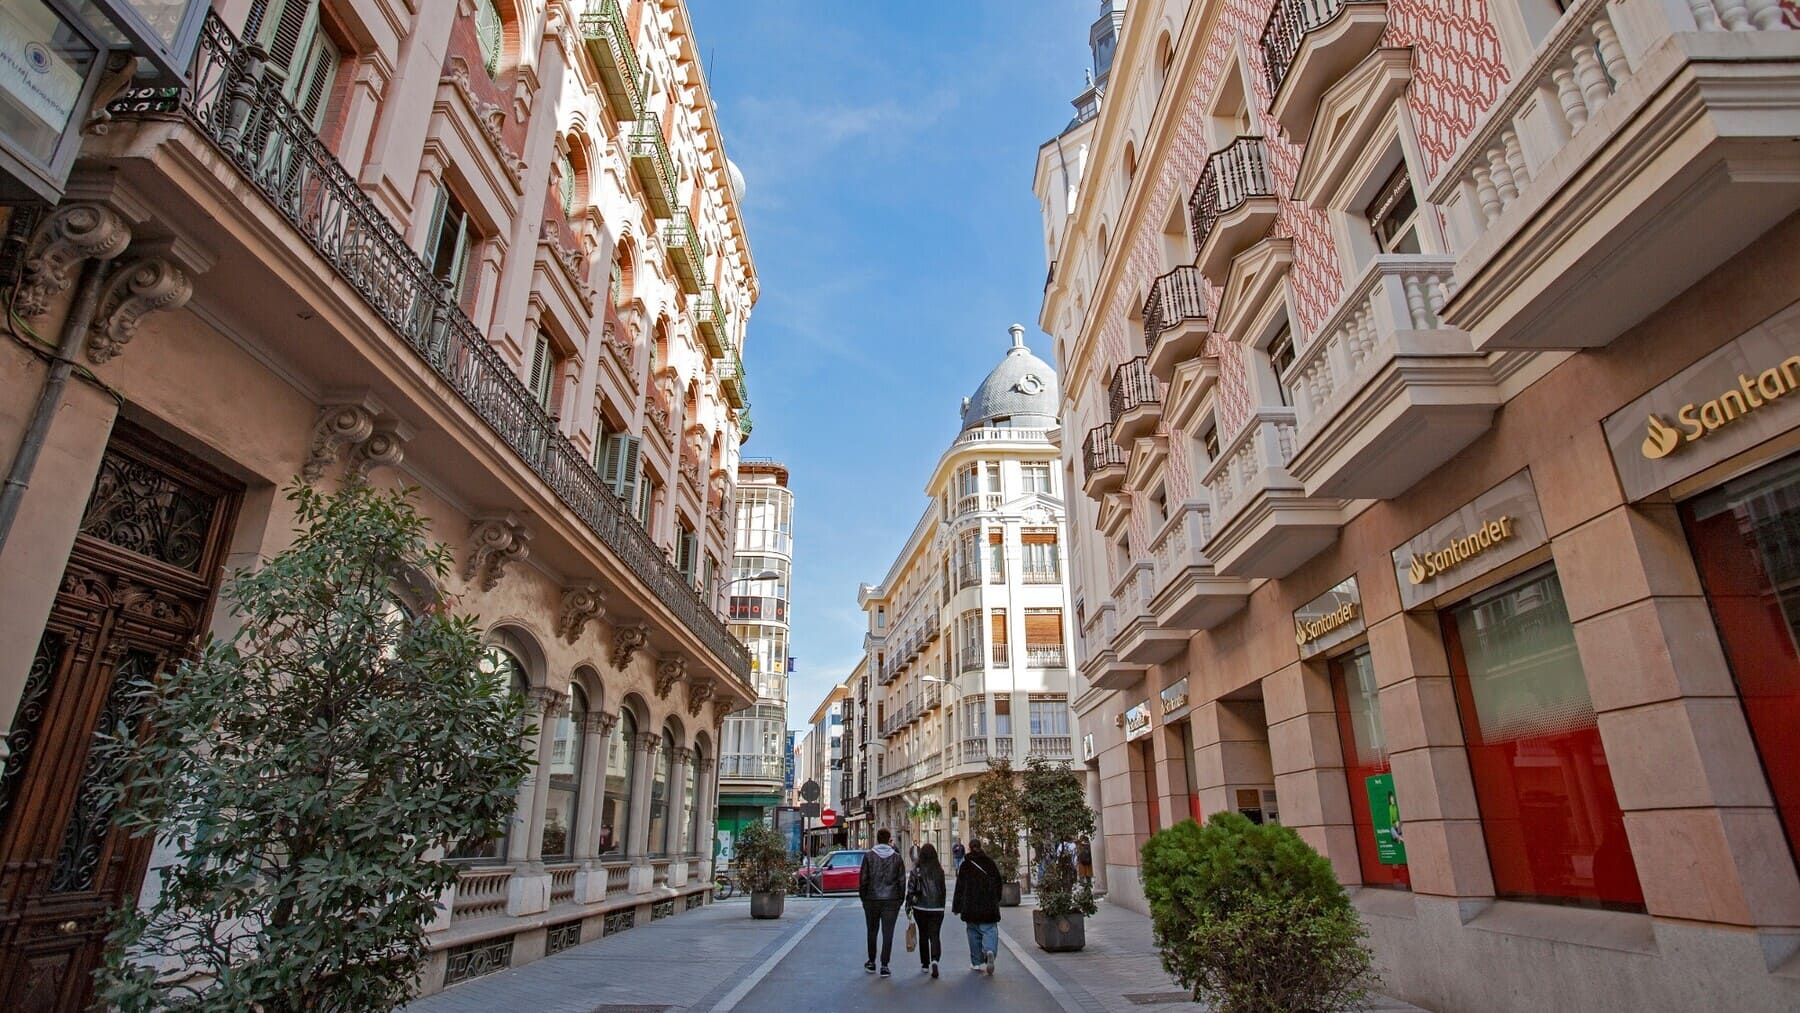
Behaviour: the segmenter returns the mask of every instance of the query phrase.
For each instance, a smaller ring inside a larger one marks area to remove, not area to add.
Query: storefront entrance
[[[111,909],[136,897],[152,841],[129,838],[112,828],[102,789],[117,779],[117,770],[90,749],[98,733],[131,722],[129,690],[134,681],[150,680],[189,653],[209,614],[238,501],[236,484],[121,421],[106,451],[49,619],[32,663],[8,739],[10,754],[0,775],[0,1009],[34,1012],[85,1010],[91,1000],[91,973],[101,957]]]

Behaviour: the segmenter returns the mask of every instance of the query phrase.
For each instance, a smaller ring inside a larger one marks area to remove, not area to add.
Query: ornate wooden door
[[[91,973],[101,958],[111,908],[135,900],[152,841],[129,838],[111,828],[111,814],[99,791],[119,773],[90,747],[97,732],[129,721],[127,688],[133,680],[151,678],[189,653],[210,612],[238,499],[237,485],[121,420],[107,448],[47,625],[37,648],[8,739],[10,753],[0,771],[0,1010],[76,1012],[91,1004]]]

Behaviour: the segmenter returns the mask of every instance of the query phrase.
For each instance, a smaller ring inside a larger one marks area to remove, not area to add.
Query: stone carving
[[[360,443],[371,436],[374,430],[374,414],[365,407],[357,404],[338,404],[324,406],[313,428],[309,458],[302,470],[302,478],[308,482],[316,481],[338,457],[343,446]]]
[[[672,765],[683,766],[691,765],[696,755],[694,751],[686,747],[677,745],[670,750],[670,754]]]
[[[463,573],[463,580],[476,583],[485,592],[497,586],[509,562],[527,557],[531,533],[529,529],[509,515],[505,517],[477,520],[471,527],[469,554]]]
[[[691,716],[697,717],[705,705],[714,697],[714,685],[712,679],[702,676],[698,676],[689,681],[687,713]]]
[[[51,212],[33,233],[25,251],[23,279],[14,294],[13,307],[22,317],[31,318],[47,312],[52,301],[73,284],[76,270],[87,259],[112,260],[123,253],[131,241],[131,233],[124,219],[109,208],[93,203],[66,203]]]
[[[185,305],[193,294],[193,283],[187,272],[165,257],[158,254],[135,258],[119,267],[105,283],[97,315],[88,335],[87,356],[93,363],[102,364],[116,356],[133,337],[139,324],[148,313],[159,311],[173,311]]]
[[[476,94],[471,82],[469,69],[462,57],[452,57],[449,62],[452,68],[451,73],[440,78],[440,84],[449,84],[465,101],[477,126],[498,157],[498,161],[516,190],[522,190],[524,162],[511,149],[502,135],[506,112],[500,105],[484,101]]]
[[[645,624],[619,625],[615,630],[612,657],[613,667],[622,670],[628,666],[635,654],[648,643],[648,628]]]
[[[560,717],[568,712],[570,695],[548,687],[532,687],[527,694],[527,698],[540,715],[547,719]]]
[[[676,683],[680,681],[685,674],[685,659],[679,656],[659,660],[656,666],[655,693],[658,699],[666,699]]]
[[[563,588],[557,624],[557,634],[570,644],[576,643],[589,623],[600,615],[606,596],[597,584],[589,582]]]
[[[629,744],[634,751],[645,754],[646,758],[652,758],[663,743],[660,733],[650,731],[636,733]]]
[[[375,467],[384,465],[392,467],[398,466],[403,458],[406,437],[393,428],[382,428],[358,445],[352,455],[351,466],[352,477],[358,481],[365,480]]]
[[[580,726],[583,733],[596,735],[603,739],[609,736],[617,720],[617,715],[601,711],[589,711],[580,718]]]

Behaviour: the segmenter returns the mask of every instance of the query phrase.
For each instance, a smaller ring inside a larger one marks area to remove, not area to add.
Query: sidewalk
[[[1003,909],[1002,939],[1009,955],[1044,982],[1067,1013],[1143,1013],[1147,1011],[1204,1009],[1188,1001],[1188,993],[1167,976],[1154,945],[1150,919],[1101,899],[1098,913],[1086,921],[1086,948],[1075,953],[1047,953],[1036,948],[1031,917],[1037,898],[1027,895],[1021,908]],[[1367,1008],[1371,1011],[1425,1013],[1421,1008],[1386,997],[1376,997]],[[950,950],[947,925],[946,951]]]

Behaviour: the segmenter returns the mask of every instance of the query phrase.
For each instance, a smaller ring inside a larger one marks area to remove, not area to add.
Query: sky
[[[931,468],[960,428],[960,404],[1004,355],[1011,323],[1023,323],[1032,349],[1049,361],[1051,344],[1036,324],[1046,272],[1041,219],[1032,184],[1037,148],[1066,125],[1089,63],[1086,31],[1099,10],[1094,0],[986,0],[919,4],[869,0],[688,0],[728,154],[748,180],[743,212],[762,291],[746,338],[745,367],[755,429],[741,455],[778,458],[789,466],[795,499],[789,725],[798,729],[859,660],[867,622],[856,601],[859,584],[880,582],[926,505],[924,486]]]

